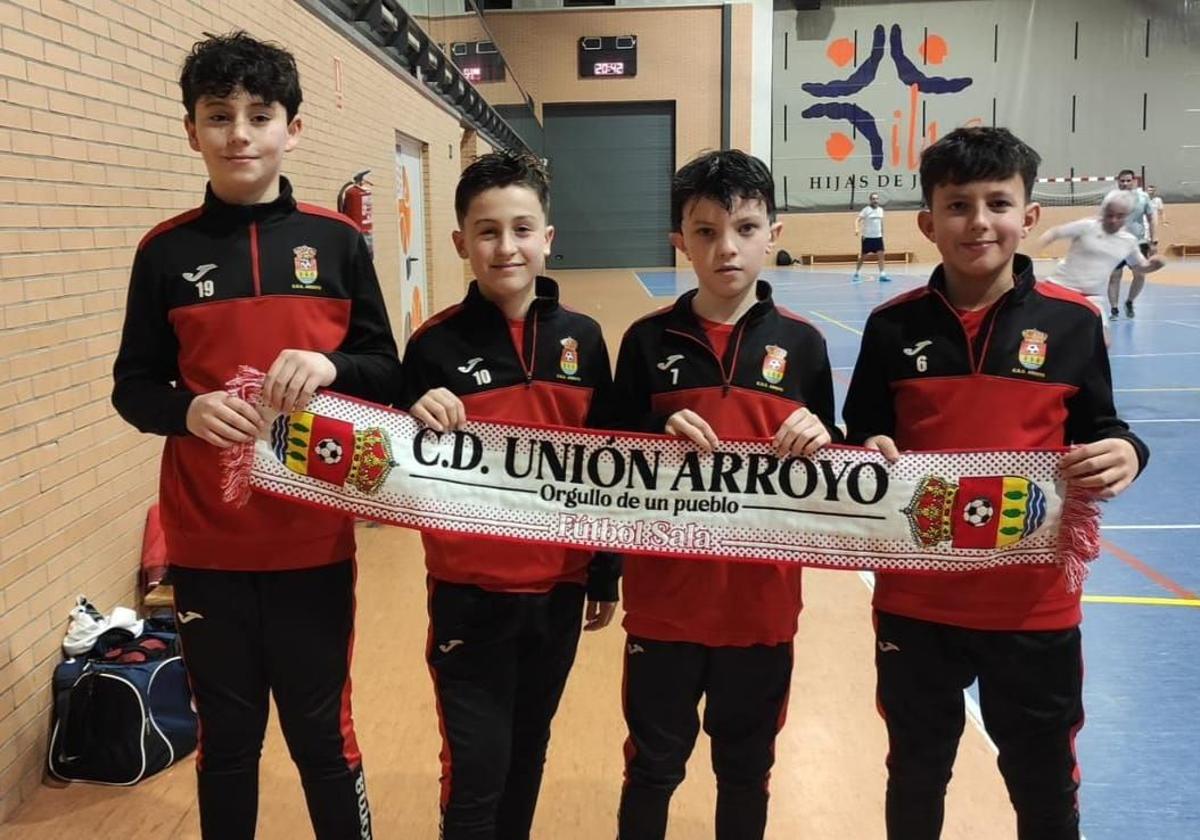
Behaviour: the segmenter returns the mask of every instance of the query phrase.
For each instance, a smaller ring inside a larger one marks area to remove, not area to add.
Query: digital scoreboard
[[[580,77],[633,77],[637,75],[637,37],[632,35],[623,36],[585,36],[580,38],[578,44],[578,71]]]
[[[479,42],[457,42],[450,45],[450,51],[453,62],[465,79],[473,84],[504,81],[506,77],[505,65],[502,57],[492,41],[483,41]]]

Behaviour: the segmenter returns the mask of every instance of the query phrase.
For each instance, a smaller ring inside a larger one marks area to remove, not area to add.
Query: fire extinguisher
[[[342,186],[337,197],[337,211],[353,220],[359,227],[367,244],[369,252],[373,257],[373,219],[371,183],[365,179],[371,170],[364,170],[355,174],[352,179]]]

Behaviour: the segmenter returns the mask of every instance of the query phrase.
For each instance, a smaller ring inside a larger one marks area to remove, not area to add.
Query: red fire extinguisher
[[[371,183],[365,179],[371,170],[364,170],[355,174],[352,179],[341,187],[337,199],[337,211],[353,220],[359,227],[366,241],[369,251],[373,256],[373,219]]]

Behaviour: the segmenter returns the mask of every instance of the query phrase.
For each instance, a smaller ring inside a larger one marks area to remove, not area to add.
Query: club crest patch
[[[919,481],[911,502],[902,512],[907,516],[911,533],[917,545],[931,547],[949,542],[953,547],[979,549],[1007,549],[1036,532],[1047,519],[1047,502],[1045,494],[1037,484],[1026,477],[1006,475],[1002,476],[961,476],[956,483],[937,476],[926,476]]]
[[[568,376],[575,376],[579,368],[579,363],[578,342],[574,339],[570,337],[565,337],[560,342],[563,348],[560,355],[560,368],[563,373]]]
[[[766,345],[766,353],[763,359],[761,371],[764,379],[773,385],[777,385],[783,380],[786,369],[787,350],[774,345]]]
[[[318,276],[317,249],[307,245],[302,245],[293,249],[295,276],[297,280],[306,285],[310,285],[316,281]]]
[[[1028,370],[1037,370],[1042,367],[1046,359],[1048,334],[1035,329],[1022,330],[1022,339],[1018,354],[1018,360],[1023,367]]]
[[[278,416],[273,424],[271,435],[272,450],[276,458],[291,471],[331,484],[353,488],[366,495],[377,494],[396,464],[392,454],[390,437],[384,429],[377,427],[357,428],[350,422],[304,411]]]

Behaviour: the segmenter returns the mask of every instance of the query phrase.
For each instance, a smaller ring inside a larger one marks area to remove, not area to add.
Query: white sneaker
[[[124,607],[116,607],[108,617],[104,616],[80,594],[70,613],[70,623],[62,645],[64,652],[70,657],[80,656],[92,650],[100,636],[111,629],[126,629],[135,637],[141,635],[144,625],[134,610]]]
[[[108,620],[85,599],[81,594],[77,599],[76,606],[70,610],[70,623],[62,645],[64,652],[70,657],[82,655],[92,649],[97,639],[108,629]]]

